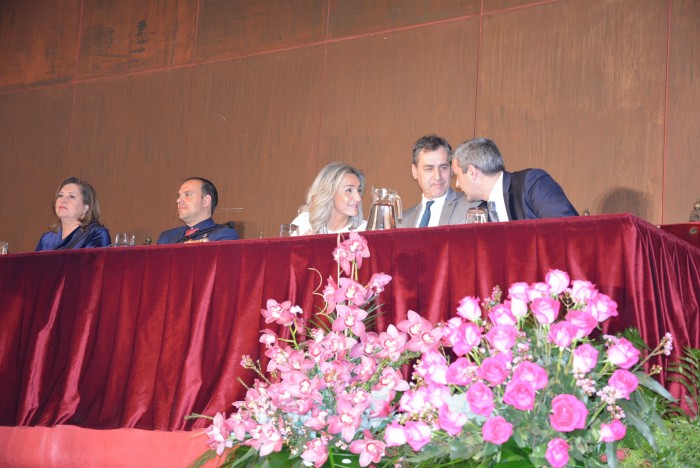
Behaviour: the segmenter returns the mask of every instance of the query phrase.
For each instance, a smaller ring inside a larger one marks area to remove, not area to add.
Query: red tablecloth
[[[192,412],[212,414],[225,410],[245,393],[237,378],[250,381],[253,376],[239,366],[241,354],[259,355],[258,331],[265,327],[259,312],[268,298],[294,301],[309,315],[320,302],[312,291],[336,270],[331,255],[337,239],[331,235],[289,239],[268,239],[168,246],[151,246],[5,255],[0,260],[0,426],[23,426],[68,424],[88,428],[130,428],[176,430],[194,427],[183,418]],[[405,317],[409,308],[436,322],[452,315],[460,298],[467,295],[489,296],[494,285],[506,287],[515,281],[542,281],[549,268],[566,269],[573,279],[588,279],[619,303],[620,318],[611,320],[610,332],[636,325],[647,342],[655,345],[667,330],[674,333],[677,345],[700,346],[700,250],[631,215],[601,216],[401,230],[365,233],[372,253],[360,272],[364,281],[374,272],[384,272],[395,277],[382,298],[386,313],[377,325],[381,328]]]
[[[700,222],[696,222],[694,223],[689,223],[666,225],[661,225],[660,228],[665,231],[695,246],[700,248]]]

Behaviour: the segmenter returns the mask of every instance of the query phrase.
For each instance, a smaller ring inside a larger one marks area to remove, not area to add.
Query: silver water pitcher
[[[371,188],[372,198],[372,203],[368,220],[366,230],[382,230],[395,228],[402,217],[402,204],[401,199],[397,192],[393,190],[385,188]]]

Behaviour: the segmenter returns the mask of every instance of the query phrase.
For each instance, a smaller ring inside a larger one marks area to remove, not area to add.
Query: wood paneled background
[[[344,160],[364,170],[369,184],[397,189],[408,207],[420,199],[410,168],[412,143],[426,133],[440,133],[456,145],[476,135],[493,138],[501,148],[509,170],[544,167],[560,182],[579,212],[588,207],[592,214],[630,212],[655,224],[686,222],[700,189],[700,3],[695,0],[132,0],[6,0],[0,3],[0,193],[3,217],[0,240],[8,241],[12,252],[33,250],[39,237],[53,221],[51,202],[58,182],[72,174],[90,181],[99,193],[104,222],[113,234],[123,231],[135,232],[139,242],[179,223],[174,199],[181,179],[195,174],[212,179],[221,193],[217,221],[235,220],[246,238],[277,236],[279,225],[293,219],[316,172],[329,161]]]

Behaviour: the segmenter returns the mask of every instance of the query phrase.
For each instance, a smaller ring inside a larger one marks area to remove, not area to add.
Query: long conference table
[[[338,271],[331,255],[338,239],[333,235],[263,239],[164,246],[143,246],[0,255],[0,466],[146,466],[185,466],[206,449],[204,437],[196,437],[208,423],[184,419],[191,413],[213,414],[231,409],[231,403],[242,398],[253,375],[239,366],[241,355],[260,356],[259,330],[268,328],[259,312],[269,298],[299,305],[308,318],[322,305],[319,286]],[[700,249],[630,214],[365,232],[371,253],[359,272],[361,282],[380,271],[394,278],[380,298],[383,312],[376,325],[380,329],[405,318],[408,310],[414,310],[435,323],[453,316],[460,298],[469,295],[488,297],[497,284],[505,291],[511,283],[543,281],[550,267],[567,271],[573,279],[587,279],[618,303],[619,317],[607,321],[604,332],[612,333],[636,326],[647,343],[654,346],[667,331],[673,333],[677,350],[683,346],[700,347]]]

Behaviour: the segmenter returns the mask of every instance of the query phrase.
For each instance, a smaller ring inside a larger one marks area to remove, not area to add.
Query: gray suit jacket
[[[468,202],[462,193],[453,191],[450,187],[448,190],[439,221],[439,226],[447,225],[464,224],[466,220],[466,215],[468,208],[479,205],[476,203]],[[418,218],[421,212],[421,203],[407,209],[403,213],[403,218],[397,227],[402,228],[411,228],[416,227],[419,221]]]

